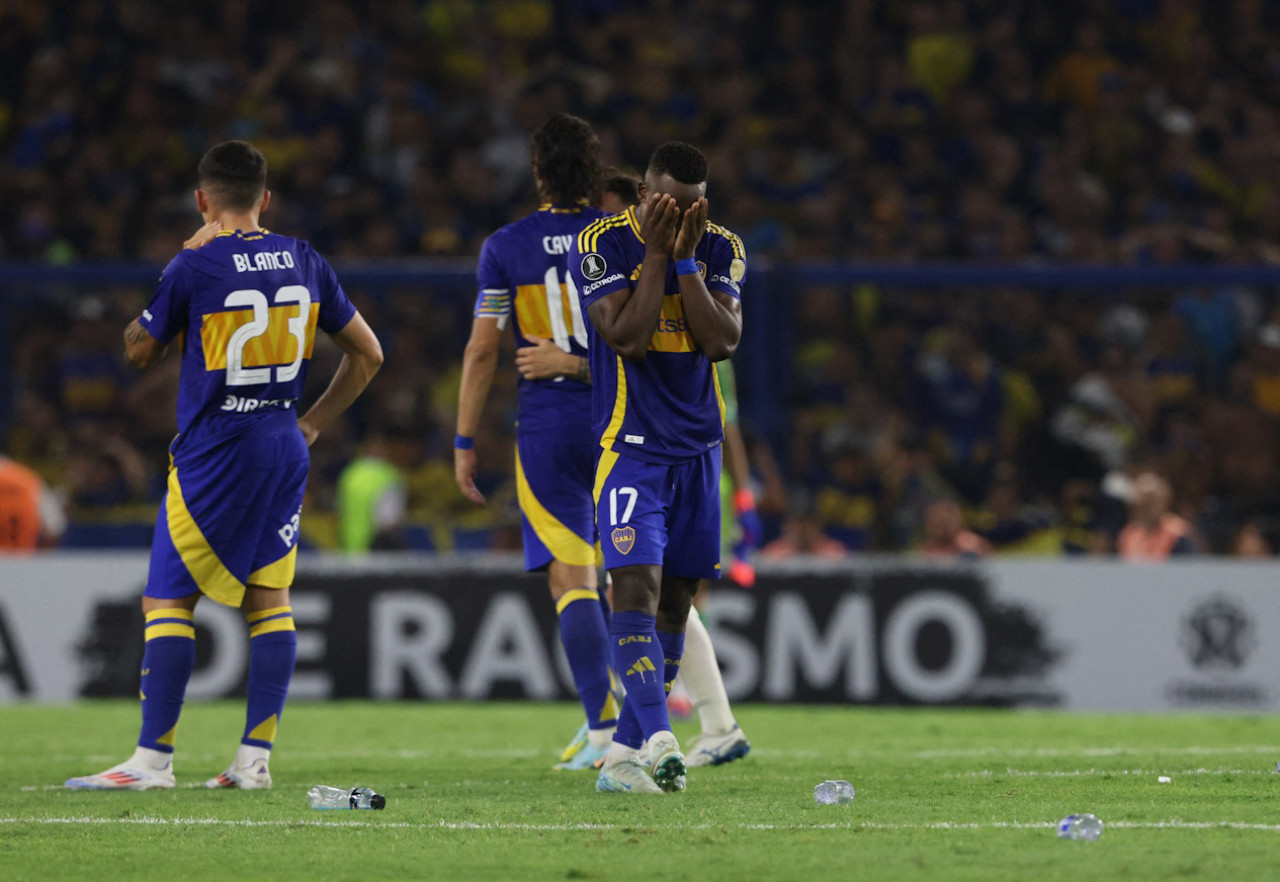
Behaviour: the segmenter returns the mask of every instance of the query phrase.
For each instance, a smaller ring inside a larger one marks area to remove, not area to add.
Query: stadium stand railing
[[[753,262],[745,289],[744,338],[736,358],[742,419],[763,437],[783,446],[791,428],[792,356],[803,335],[797,312],[808,291],[837,288],[846,294],[871,288],[888,297],[894,292],[914,292],[940,299],[939,308],[961,307],[969,292],[998,289],[1016,289],[1032,296],[1070,296],[1122,300],[1128,292],[1144,290],[1147,304],[1165,299],[1169,305],[1183,291],[1199,289],[1249,289],[1269,306],[1272,293],[1280,289],[1280,267],[1261,265],[1191,265],[1089,266],[1046,263],[1004,264],[894,264],[841,261],[790,263],[761,259]],[[52,302],[69,314],[77,298],[133,289],[144,303],[159,275],[160,267],[151,263],[80,262],[61,266],[29,263],[0,263],[0,381],[7,393],[0,396],[0,430],[7,439],[14,423],[16,334],[22,331],[14,317],[38,303]],[[457,351],[448,357],[460,360],[474,296],[474,261],[459,259],[335,263],[338,274],[347,290],[379,301],[393,291],[422,291],[436,303],[449,301],[448,320],[456,325]],[[150,527],[129,516],[120,522],[93,526],[86,535],[84,526],[73,523],[68,537],[78,545],[143,545]],[[466,529],[456,543],[459,548],[482,545],[483,538]],[[424,537],[421,547],[436,547],[440,543]]]

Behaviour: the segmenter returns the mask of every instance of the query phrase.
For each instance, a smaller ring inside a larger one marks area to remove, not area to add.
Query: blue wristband
[[[677,275],[699,274],[699,270],[696,259],[692,258],[679,259],[675,261],[675,269]]]
[[[474,448],[474,437],[457,434],[454,441],[454,448],[460,450],[469,450]]]

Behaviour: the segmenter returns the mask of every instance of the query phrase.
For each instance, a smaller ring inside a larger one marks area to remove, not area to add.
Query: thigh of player
[[[721,448],[717,446],[697,457],[673,467],[674,490],[668,523],[669,538],[663,563],[664,575],[696,579],[712,579],[720,577],[721,501],[719,482],[721,469]]]
[[[306,483],[308,459],[304,440],[296,430],[291,434],[247,438],[223,443],[208,450],[177,458],[169,478],[169,489],[159,515],[146,594],[152,597],[182,597],[199,592],[223,604],[239,607],[248,582],[268,588],[288,588],[293,578],[301,506]]]
[[[597,526],[606,569],[640,565],[662,565],[669,537],[667,518],[672,499],[671,466],[645,462],[605,450],[598,461],[595,490]]]
[[[595,515],[592,495],[595,451],[599,448],[588,434],[553,431],[517,432],[516,468],[518,500],[522,515],[524,553],[526,568],[531,571],[546,568],[553,560],[575,566],[594,567],[596,563],[595,540]]]

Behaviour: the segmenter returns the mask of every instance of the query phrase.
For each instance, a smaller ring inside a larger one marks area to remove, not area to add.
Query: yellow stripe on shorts
[[[536,497],[526,478],[518,450],[515,457],[518,503],[538,538],[547,548],[557,561],[575,566],[595,566],[594,545],[576,534],[546,509]]]
[[[219,603],[238,608],[243,600],[245,586],[225,567],[204,536],[187,508],[176,468],[169,472],[167,504],[167,524],[173,545],[202,593]]]

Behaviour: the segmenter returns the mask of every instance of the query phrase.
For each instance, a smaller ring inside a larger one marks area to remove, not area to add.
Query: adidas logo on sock
[[[643,681],[645,672],[655,671],[656,669],[652,661],[646,657],[642,657],[635,662],[627,671],[627,675],[638,674]]]

